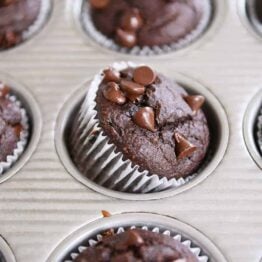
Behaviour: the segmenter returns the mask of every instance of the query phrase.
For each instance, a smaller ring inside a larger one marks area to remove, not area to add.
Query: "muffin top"
[[[41,5],[41,0],[0,0],[0,48],[7,48],[16,45],[22,41],[22,33],[28,29],[34,22],[37,18],[39,14]]]
[[[104,79],[98,89],[96,100],[97,104],[98,117],[101,126],[104,132],[123,154],[125,158],[129,159],[140,167],[140,170],[147,170],[152,174],[156,174],[161,177],[174,178],[186,177],[196,170],[201,163],[205,156],[209,145],[209,130],[206,118],[203,112],[200,108],[204,102],[204,97],[200,96],[191,96],[180,86],[162,75],[155,72],[150,68],[145,66],[135,68],[131,68],[118,72],[111,68],[104,71]]]
[[[171,262],[196,262],[198,261],[195,255],[185,246],[176,240],[168,236],[139,229],[133,229],[119,234],[106,237],[95,246],[89,247],[77,257],[74,261],[79,262],[99,261],[104,262],[121,262],[119,261],[138,262],[162,261]]]
[[[0,82],[0,162],[5,162],[8,155],[12,155],[14,150],[17,146],[17,144],[20,139],[20,135],[22,131],[22,127],[21,123],[22,117],[20,108],[13,102],[8,99],[9,89],[8,87],[2,87]]]
[[[141,46],[162,46],[162,45],[174,43],[183,38],[196,28],[202,17],[203,13],[201,0],[142,0],[90,0],[92,11],[92,18],[97,29],[108,37],[113,39],[119,44],[124,47],[131,48],[136,45]]]

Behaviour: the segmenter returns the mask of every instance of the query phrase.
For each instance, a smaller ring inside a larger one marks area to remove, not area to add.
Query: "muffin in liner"
[[[261,154],[262,156],[262,109],[261,107],[257,120],[257,130],[256,134],[257,136],[257,140],[258,146]]]
[[[177,50],[187,46],[194,41],[200,37],[205,31],[207,29],[212,17],[212,5],[211,0],[203,0],[198,2],[202,5],[198,8],[201,8],[203,15],[196,28],[190,33],[183,38],[176,42],[169,44],[161,46],[155,46],[151,47],[147,46],[142,47],[136,46],[130,49],[119,45],[112,39],[108,37],[96,29],[93,21],[91,15],[91,10],[90,5],[88,1],[83,1],[82,12],[80,18],[84,29],[88,36],[96,42],[101,46],[114,51],[126,54],[139,55],[149,56],[150,55],[158,55],[163,54]]]
[[[37,18],[32,25],[30,25],[27,29],[22,32],[21,36],[22,38],[20,42],[7,48],[1,48],[0,46],[0,51],[6,50],[12,48],[21,44],[26,41],[39,31],[43,26],[48,18],[51,8],[51,0],[42,0],[40,10]]]
[[[29,120],[26,111],[22,106],[21,102],[18,100],[16,96],[12,94],[12,90],[11,93],[7,95],[7,98],[18,106],[20,109],[21,114],[22,118],[21,120],[22,130],[20,134],[20,140],[17,144],[15,150],[14,148],[13,154],[6,157],[6,161],[2,162],[0,162],[0,176],[2,175],[11,168],[23,153],[26,147],[28,141],[29,135]],[[0,91],[4,86],[4,85],[0,83]]]
[[[133,164],[130,160],[125,158],[124,156],[103,132],[99,125],[99,120],[97,116],[96,103],[96,96],[99,86],[103,79],[102,72],[95,76],[89,87],[88,92],[77,115],[71,131],[70,142],[72,152],[71,156],[74,162],[79,162],[84,163],[84,168],[77,167],[83,175],[101,186],[117,191],[133,193],[146,193],[159,192],[171,188],[180,187],[195,177],[207,164],[211,157],[210,151],[205,160],[196,173],[184,178],[174,179],[160,178],[157,174],[151,174],[148,170],[140,171],[139,166]],[[137,67],[134,63],[126,62],[112,64],[113,68],[119,71],[123,70],[129,67]]]
[[[201,247],[197,246],[189,239],[185,239],[182,235],[178,234],[173,234],[168,228],[164,229],[160,229],[159,227],[153,227],[155,226],[150,227],[147,225],[141,226],[140,224],[139,226],[135,225],[131,225],[130,227],[121,227],[115,228],[113,229],[115,234],[119,234],[124,232],[129,229],[134,229],[136,228],[140,229],[154,232],[154,233],[166,235],[171,237],[178,241],[188,248],[197,258],[199,262],[205,262],[209,261],[209,259],[207,255],[201,250]],[[66,260],[63,262],[73,262],[73,260],[89,246],[95,246],[98,242],[102,240],[103,236],[102,233],[98,234],[92,238],[86,240],[84,244],[80,245],[76,248],[74,249],[78,251],[78,252],[79,253],[75,252],[70,253],[70,258],[71,256],[72,260]]]

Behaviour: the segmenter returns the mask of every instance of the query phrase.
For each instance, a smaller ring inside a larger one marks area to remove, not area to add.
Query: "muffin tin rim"
[[[251,100],[248,105],[244,115],[243,124],[243,135],[246,147],[251,157],[260,169],[262,169],[262,157],[259,151],[255,141],[254,134],[254,128],[259,110],[262,105],[262,89],[261,89],[253,95]]]
[[[31,158],[33,154],[36,149],[40,139],[42,131],[42,115],[38,103],[28,87],[22,83],[21,83],[8,74],[0,71],[0,81],[8,85],[11,89],[11,93],[17,94],[18,99],[21,99],[22,105],[26,110],[29,116],[29,124],[31,129],[31,133],[29,135],[29,139],[26,147],[24,151],[20,157],[14,165],[7,171],[3,173],[0,177],[0,184],[4,182],[12,177],[18,173]],[[29,107],[29,112],[28,110]]]
[[[61,261],[61,259],[77,245],[79,245],[83,240],[92,235],[112,227],[123,227],[135,225],[145,225],[159,227],[178,233],[195,243],[201,248],[208,251],[211,261],[218,262],[227,262],[227,260],[219,248],[202,232],[191,225],[178,219],[171,216],[163,215],[157,213],[145,212],[139,212],[126,212],[114,214],[110,217],[104,218],[97,218],[93,220],[86,223],[67,235],[63,240],[61,240],[52,252],[48,255],[47,262],[57,261]]]
[[[113,56],[118,55],[123,58],[127,58],[131,60],[137,59],[150,58],[159,58],[163,57],[164,58],[171,55],[176,56],[186,55],[190,52],[198,49],[202,45],[208,42],[210,38],[214,37],[216,32],[221,28],[227,14],[228,4],[226,0],[210,0],[214,6],[213,15],[212,13],[211,21],[205,31],[196,39],[191,43],[177,50],[171,51],[163,54],[145,55],[139,55],[127,54],[115,51],[107,48],[100,45],[94,40],[89,36],[87,34],[84,30],[81,20],[82,6],[84,0],[76,0],[74,4],[68,1],[68,7],[72,12],[72,23],[75,29],[82,39],[85,45],[89,45],[100,50],[103,54],[107,55],[111,55]],[[72,5],[70,9],[70,4]]]
[[[15,255],[14,255],[12,250],[11,249],[11,248],[5,239],[0,235],[0,250],[4,258],[7,262],[16,262],[16,260]]]
[[[243,25],[257,40],[261,41],[262,39],[262,24],[260,27],[258,21],[256,21],[254,17],[253,17],[252,21],[248,16],[247,5],[251,5],[250,3],[248,4],[248,1],[253,1],[252,3],[256,0],[240,0],[236,2],[237,6],[238,14]]]
[[[219,123],[223,123],[221,126],[221,140],[215,156],[211,160],[202,172],[192,180],[185,184],[177,188],[173,188],[159,192],[143,194],[138,194],[115,191],[104,187],[97,184],[91,180],[83,176],[78,170],[68,153],[67,147],[64,140],[64,134],[67,122],[73,111],[83,98],[86,92],[87,86],[90,80],[85,81],[77,90],[76,89],[60,110],[56,120],[55,135],[55,148],[61,162],[67,172],[79,182],[83,184],[88,188],[103,195],[119,199],[132,200],[153,200],[171,197],[190,189],[202,182],[209,176],[213,174],[216,170],[225,156],[228,146],[230,129],[226,112],[223,106],[217,97],[203,84],[196,80],[181,73],[173,72],[171,78],[176,79],[178,83],[182,84],[182,86],[193,86],[191,89],[200,93],[204,94],[211,104],[219,119]]]

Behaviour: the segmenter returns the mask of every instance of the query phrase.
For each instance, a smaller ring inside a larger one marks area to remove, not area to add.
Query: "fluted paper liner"
[[[188,182],[198,174],[196,173],[184,178],[174,179],[161,178],[156,174],[151,174],[148,170],[140,171],[139,166],[134,164],[129,160],[124,158],[124,156],[103,132],[99,125],[99,121],[97,118],[96,103],[95,101],[98,88],[103,79],[103,75],[102,72],[96,75],[91,83],[86,96],[78,114],[77,119],[77,124],[73,125],[74,126],[71,133],[71,141],[70,143],[73,148],[74,153],[72,156],[75,162],[85,163],[83,170],[78,166],[80,172],[86,177],[100,185],[110,189],[123,192],[138,193],[142,193],[159,192],[171,188],[179,187]],[[112,67],[119,71],[120,71],[128,67],[137,67],[132,63],[121,62],[123,63],[115,63]],[[199,173],[204,167],[209,159],[207,160],[198,171]],[[92,143],[88,142],[92,139]]]
[[[257,135],[257,140],[261,155],[262,155],[262,109],[261,107],[257,120],[257,130],[258,128]]]
[[[199,262],[208,262],[209,260],[208,256],[202,253],[201,247],[195,245],[195,244],[192,240],[188,239],[184,239],[183,235],[177,234],[172,234],[170,230],[168,229],[162,229],[162,230],[158,227],[154,227],[150,228],[147,226],[138,226],[134,225],[129,227],[124,228],[123,226],[113,230],[117,234],[119,234],[124,232],[128,229],[134,229],[136,228],[144,230],[151,231],[155,233],[161,234],[169,236],[178,241],[188,248],[197,258]],[[72,260],[66,260],[63,262],[74,262],[72,261],[88,247],[84,245],[80,245],[76,248],[77,252],[70,253],[70,258],[71,256]],[[102,234],[98,234],[93,238],[91,238],[84,242],[88,242],[89,246],[95,246],[98,242],[102,240],[103,237]]]
[[[7,156],[6,161],[2,162],[0,162],[0,177],[7,171],[12,167],[12,166],[19,158],[23,153],[27,144],[28,140],[29,132],[29,122],[27,114],[25,109],[21,106],[21,102],[13,95],[11,94],[7,96],[10,101],[15,102],[18,107],[20,108],[22,118],[21,121],[22,128],[23,128],[20,134],[20,140],[17,144],[15,149],[14,150],[12,155]],[[2,87],[0,83],[0,85],[0,90]]]
[[[210,0],[199,0],[199,7],[203,13],[202,18],[195,29],[183,38],[176,42],[166,45],[149,47],[149,46],[142,47],[136,46],[130,49],[123,47],[119,45],[112,39],[106,36],[101,32],[97,30],[93,22],[91,15],[91,9],[87,0],[83,4],[83,8],[81,18],[84,29],[88,35],[90,37],[96,42],[100,45],[111,50],[127,54],[138,55],[157,55],[166,53],[180,49],[188,45],[201,36],[208,26],[211,19],[212,13],[212,5]]]

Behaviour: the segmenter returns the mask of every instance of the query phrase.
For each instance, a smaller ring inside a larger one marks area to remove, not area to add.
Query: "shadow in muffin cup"
[[[22,107],[26,113],[27,125],[27,131],[26,142],[24,145],[22,152],[20,152],[11,164],[6,167],[1,175],[0,173],[0,183],[2,183],[17,173],[25,164],[29,160],[37,145],[40,138],[41,131],[42,127],[42,117],[38,105],[36,101],[29,91],[23,85],[19,83],[11,77],[3,73],[0,73],[0,82],[1,82],[10,87],[10,93],[20,102]]]
[[[248,30],[249,31],[254,35],[261,40],[262,34],[262,20],[261,22],[258,18],[256,6],[256,2],[261,0],[239,0],[238,2],[237,0],[239,15],[243,23]]]
[[[108,188],[108,184],[103,182],[103,177],[97,176],[92,180],[93,173],[96,167],[94,164],[94,170],[90,169],[86,177],[77,169],[70,155],[68,144],[68,140],[74,117],[76,117],[77,113],[84,98],[90,82],[85,83],[68,101],[63,107],[57,120],[55,139],[56,149],[61,160],[68,172],[80,182],[92,189],[106,195],[118,198],[133,200],[144,200],[157,199],[171,196],[180,193],[197,185],[212,174],[223,158],[228,144],[229,134],[229,127],[226,114],[220,103],[214,95],[199,83],[181,74],[173,73],[171,77],[191,94],[199,94],[205,96],[206,100],[206,103],[203,110],[207,118],[211,136],[210,148],[209,148],[207,156],[203,164],[195,174],[182,183],[172,183],[172,185],[163,189],[159,187],[151,191],[147,191],[146,195],[143,191],[136,191],[132,193],[125,191],[121,188],[121,184],[114,187],[114,190]],[[133,182],[135,187],[136,180]],[[92,154],[90,157],[92,163]],[[119,192],[119,189],[123,191],[125,192]]]
[[[109,229],[114,229],[114,231],[120,233],[130,228],[141,228],[145,230],[149,230],[156,233],[169,235],[188,247],[198,258],[200,262],[212,261],[217,262],[226,262],[227,260],[221,252],[206,236],[196,229],[176,219],[169,217],[156,214],[146,213],[124,213],[111,216],[111,217],[99,219],[84,226],[71,234],[64,240],[57,247],[51,254],[47,260],[47,262],[56,261],[69,262],[88,246],[96,244],[97,240],[101,239],[101,233]]]

